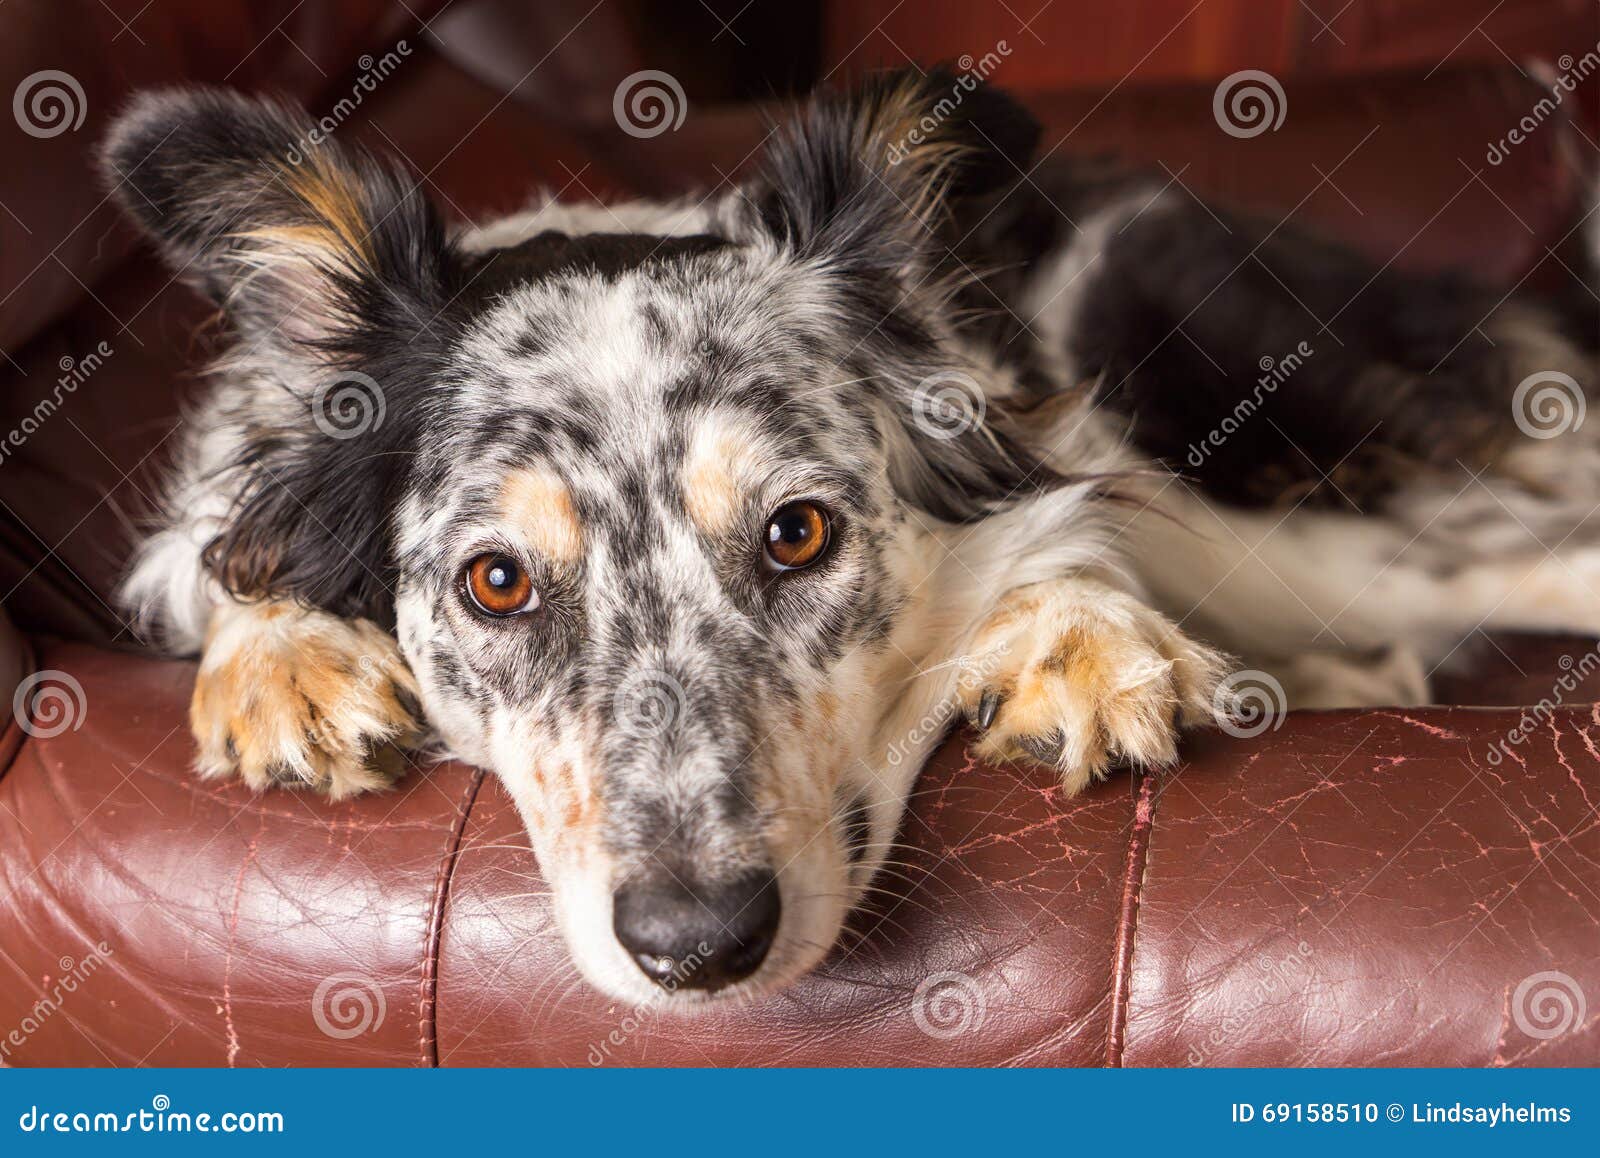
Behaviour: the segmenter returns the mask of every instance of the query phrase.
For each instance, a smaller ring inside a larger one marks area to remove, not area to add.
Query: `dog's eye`
[[[473,604],[484,614],[497,617],[512,616],[537,609],[540,601],[529,577],[521,565],[507,554],[487,553],[476,557],[467,566],[464,578],[466,590]]]
[[[800,500],[786,504],[773,513],[767,522],[764,545],[766,561],[770,567],[781,572],[806,567],[818,561],[828,549],[831,533],[831,521],[826,510],[814,502]]]

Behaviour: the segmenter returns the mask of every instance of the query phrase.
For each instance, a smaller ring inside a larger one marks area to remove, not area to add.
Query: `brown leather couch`
[[[50,138],[5,123],[0,222],[0,428],[17,430],[67,369],[106,341],[113,352],[0,463],[0,694],[40,672],[0,740],[0,1061],[19,1065],[533,1064],[1596,1064],[1600,1058],[1600,713],[1579,688],[1525,726],[1518,706],[1289,714],[1253,738],[1197,734],[1170,773],[1119,777],[1066,802],[1043,775],[972,764],[957,735],[926,771],[885,896],[820,972],[773,1000],[691,1021],[619,1007],[580,983],[566,959],[508,796],[480,771],[456,764],[414,769],[391,793],[340,804],[195,780],[184,718],[193,664],[142,654],[109,592],[211,338],[203,311],[112,219],[86,159],[109,114],[134,87],[186,78],[285,90],[316,106],[347,92],[354,62],[407,38],[414,50],[341,129],[403,150],[455,215],[480,218],[539,181],[579,196],[720,180],[761,136],[749,109],[696,109],[681,133],[635,142],[608,124],[616,80],[652,61],[619,9],[549,3],[512,15],[504,4],[461,5],[421,31],[443,5],[172,2],[135,14],[94,3],[0,7],[0,90],[46,68],[68,72],[83,88],[84,124]],[[1526,108],[1527,90],[1500,74],[1467,69],[1291,87],[1292,123],[1251,150],[1214,132],[1207,89],[1040,93],[1036,103],[1072,149],[1114,145],[1161,160],[1191,186],[1292,206],[1401,262],[1463,265],[1497,276],[1556,276],[1544,248],[1573,207],[1573,185],[1541,142],[1487,172],[1476,159]],[[1475,640],[1438,683],[1444,703],[1519,706],[1553,698],[1558,676],[1591,671],[1593,640]]]

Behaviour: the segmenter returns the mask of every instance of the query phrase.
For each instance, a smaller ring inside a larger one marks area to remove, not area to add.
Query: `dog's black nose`
[[[780,924],[781,908],[778,885],[773,872],[761,870],[724,883],[690,889],[669,876],[634,877],[614,892],[614,933],[648,978],[670,991],[682,988],[716,990],[753,974],[768,953]]]

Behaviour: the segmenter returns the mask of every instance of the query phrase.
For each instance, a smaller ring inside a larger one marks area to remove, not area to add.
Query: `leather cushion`
[[[1559,969],[1590,995],[1600,993],[1600,748],[1600,711],[1560,709],[1493,765],[1487,752],[1518,723],[1515,710],[1459,709],[1292,714],[1260,737],[1192,736],[1179,770],[1151,778],[1120,775],[1067,802],[1044,773],[970,765],[956,736],[921,779],[896,870],[848,943],[814,975],[769,1001],[700,1018],[637,1015],[579,982],[552,927],[546,893],[504,790],[482,773],[451,763],[411,774],[391,792],[336,805],[284,790],[255,796],[237,785],[196,781],[183,717],[193,668],[67,644],[44,647],[40,665],[72,673],[86,695],[80,728],[25,743],[0,784],[0,1025],[19,1025],[62,968],[105,940],[107,962],[8,1057],[17,1063],[287,1064],[1153,1064],[1222,1063],[1568,1064],[1600,1061],[1600,1012],[1548,1041],[1523,1032],[1511,1001],[1527,977]]]

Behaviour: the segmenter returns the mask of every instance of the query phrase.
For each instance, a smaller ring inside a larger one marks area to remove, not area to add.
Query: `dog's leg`
[[[374,757],[384,746],[418,740],[417,686],[392,637],[367,620],[338,618],[288,601],[222,603],[212,611],[191,707],[191,725],[198,746],[197,767],[207,777],[239,776],[256,790],[275,784],[311,786],[335,800],[387,785],[390,777],[375,766]]]
[[[1380,705],[1403,707],[1419,706],[1431,702],[1428,674],[1416,651],[1397,645],[1372,655],[1357,655],[1340,652],[1307,652],[1286,659],[1264,661],[1263,668],[1281,683],[1284,693],[1284,706],[1296,708],[1336,709]]]
[[[238,601],[207,570],[203,552],[239,500],[234,478],[220,469],[243,454],[237,430],[223,419],[228,408],[240,406],[244,392],[224,392],[196,419],[167,510],[167,524],[143,543],[120,594],[144,633],[173,653],[202,655],[190,713],[200,774],[213,777],[238,776],[258,790],[274,783],[311,786],[336,799],[385,785],[391,777],[373,765],[373,754],[394,755],[385,745],[420,739],[415,681],[392,637],[368,620],[335,617],[288,600]]]
[[[1079,792],[1117,761],[1154,767],[1175,761],[1177,727],[1206,722],[1217,716],[1212,697],[1225,664],[1219,655],[1187,638],[1173,623],[1132,596],[1102,581],[1081,575],[1031,584],[1008,592],[976,631],[966,669],[983,677],[962,681],[960,694],[967,716],[981,728],[980,754],[999,759],[1030,759],[1056,767],[1069,794]]]

